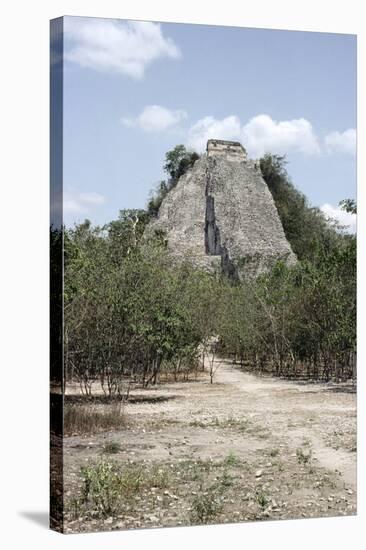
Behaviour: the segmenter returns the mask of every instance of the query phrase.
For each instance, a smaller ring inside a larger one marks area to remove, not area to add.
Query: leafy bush
[[[94,512],[99,516],[103,517],[107,517],[115,514],[119,508],[121,496],[123,488],[123,479],[118,469],[115,464],[111,462],[107,462],[103,460],[96,465],[83,467],[81,471],[83,483],[83,500],[85,504],[90,502]]]

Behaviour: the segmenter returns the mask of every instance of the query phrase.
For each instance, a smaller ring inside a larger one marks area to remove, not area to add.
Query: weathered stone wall
[[[208,152],[198,160],[178,182],[165,198],[160,208],[158,218],[150,223],[147,229],[147,234],[151,234],[157,229],[166,231],[168,241],[168,246],[173,258],[178,261],[185,259],[197,266],[212,270],[221,269],[233,278],[254,277],[265,271],[280,258],[289,264],[296,262],[296,258],[287,242],[278,213],[271,194],[263,178],[257,163],[247,158],[244,148],[235,142],[229,142],[229,148],[224,155],[226,141],[214,146],[211,139],[208,143]],[[210,154],[212,147],[219,147],[219,154]]]
[[[208,140],[206,149],[207,151],[207,156],[210,157],[214,156],[217,157],[226,157],[227,159],[240,162],[247,159],[247,154],[245,150],[242,145],[238,142],[231,141],[217,140],[212,139]]]

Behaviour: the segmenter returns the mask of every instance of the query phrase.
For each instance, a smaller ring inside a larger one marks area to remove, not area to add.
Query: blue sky
[[[328,215],[339,216],[342,222],[354,224],[353,220],[338,212],[337,204],[341,199],[356,196],[356,36],[348,35],[192,25],[127,22],[120,20],[66,17],[64,23],[64,214],[67,225],[88,218],[101,225],[116,218],[120,209],[145,207],[151,190],[162,177],[165,152],[180,142],[201,152],[208,138],[239,139],[254,159],[267,151],[287,155],[289,172],[295,185],[307,196],[313,205],[322,207]]]

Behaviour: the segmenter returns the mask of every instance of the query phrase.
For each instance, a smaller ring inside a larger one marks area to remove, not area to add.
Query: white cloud
[[[105,203],[105,197],[99,193],[93,192],[85,193],[81,193],[73,189],[65,190],[63,198],[63,207],[64,213],[85,213],[89,211],[91,207]]]
[[[299,152],[308,155],[316,154],[320,153],[320,147],[312,126],[310,122],[303,118],[279,122],[275,121],[269,116],[265,114],[254,116],[242,129],[242,141],[251,156],[258,157],[267,152],[282,154],[293,152]]]
[[[282,154],[290,152],[300,152],[306,154],[318,154],[320,150],[319,144],[310,122],[303,118],[289,121],[276,122],[269,116],[264,114],[253,117],[245,125],[241,125],[240,119],[236,116],[232,115],[220,120],[210,116],[201,119],[189,129],[187,144],[198,151],[204,151],[208,139],[212,138],[234,140],[240,140],[251,156],[255,157],[262,156],[265,152],[269,152]]]
[[[342,133],[337,131],[332,132],[327,135],[324,140],[326,149],[328,153],[340,153],[354,155],[356,152],[356,129],[348,129]]]
[[[164,131],[173,127],[176,127],[181,121],[187,117],[187,113],[182,110],[170,110],[164,107],[157,105],[150,105],[145,107],[141,113],[135,118],[122,118],[121,121],[126,127],[137,127],[148,132],[157,132]]]
[[[335,219],[342,225],[347,227],[347,232],[352,233],[356,233],[356,225],[357,215],[349,213],[343,210],[338,206],[333,206],[327,203],[321,207],[322,212],[329,218]]]
[[[64,53],[67,60],[82,66],[102,71],[121,73],[136,79],[142,78],[147,66],[157,59],[165,57],[177,59],[181,56],[180,50],[172,39],[163,36],[159,23],[131,21],[123,21],[93,18],[72,17],[65,20],[66,45],[71,44]]]
[[[88,193],[80,193],[79,196],[79,200],[84,203],[89,204],[95,204],[95,205],[104,203],[105,201],[105,197],[98,193],[94,192],[90,192]]]
[[[208,116],[201,119],[193,125],[191,127],[188,133],[187,145],[200,153],[205,150],[208,139],[236,140],[241,138],[241,130],[240,121],[237,116],[232,115],[220,120],[216,119],[212,116]]]

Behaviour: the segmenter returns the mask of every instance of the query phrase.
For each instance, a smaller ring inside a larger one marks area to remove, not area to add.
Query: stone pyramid
[[[248,158],[246,151],[240,143],[220,140],[208,140],[206,151],[182,177],[164,199],[159,210],[158,217],[149,224],[148,233],[160,230],[165,232],[168,242],[168,249],[175,261],[190,261],[193,265],[213,271],[222,271],[233,278],[252,278],[268,270],[279,258],[290,265],[296,262],[296,258],[287,240],[272,196],[262,176],[259,163]]]

